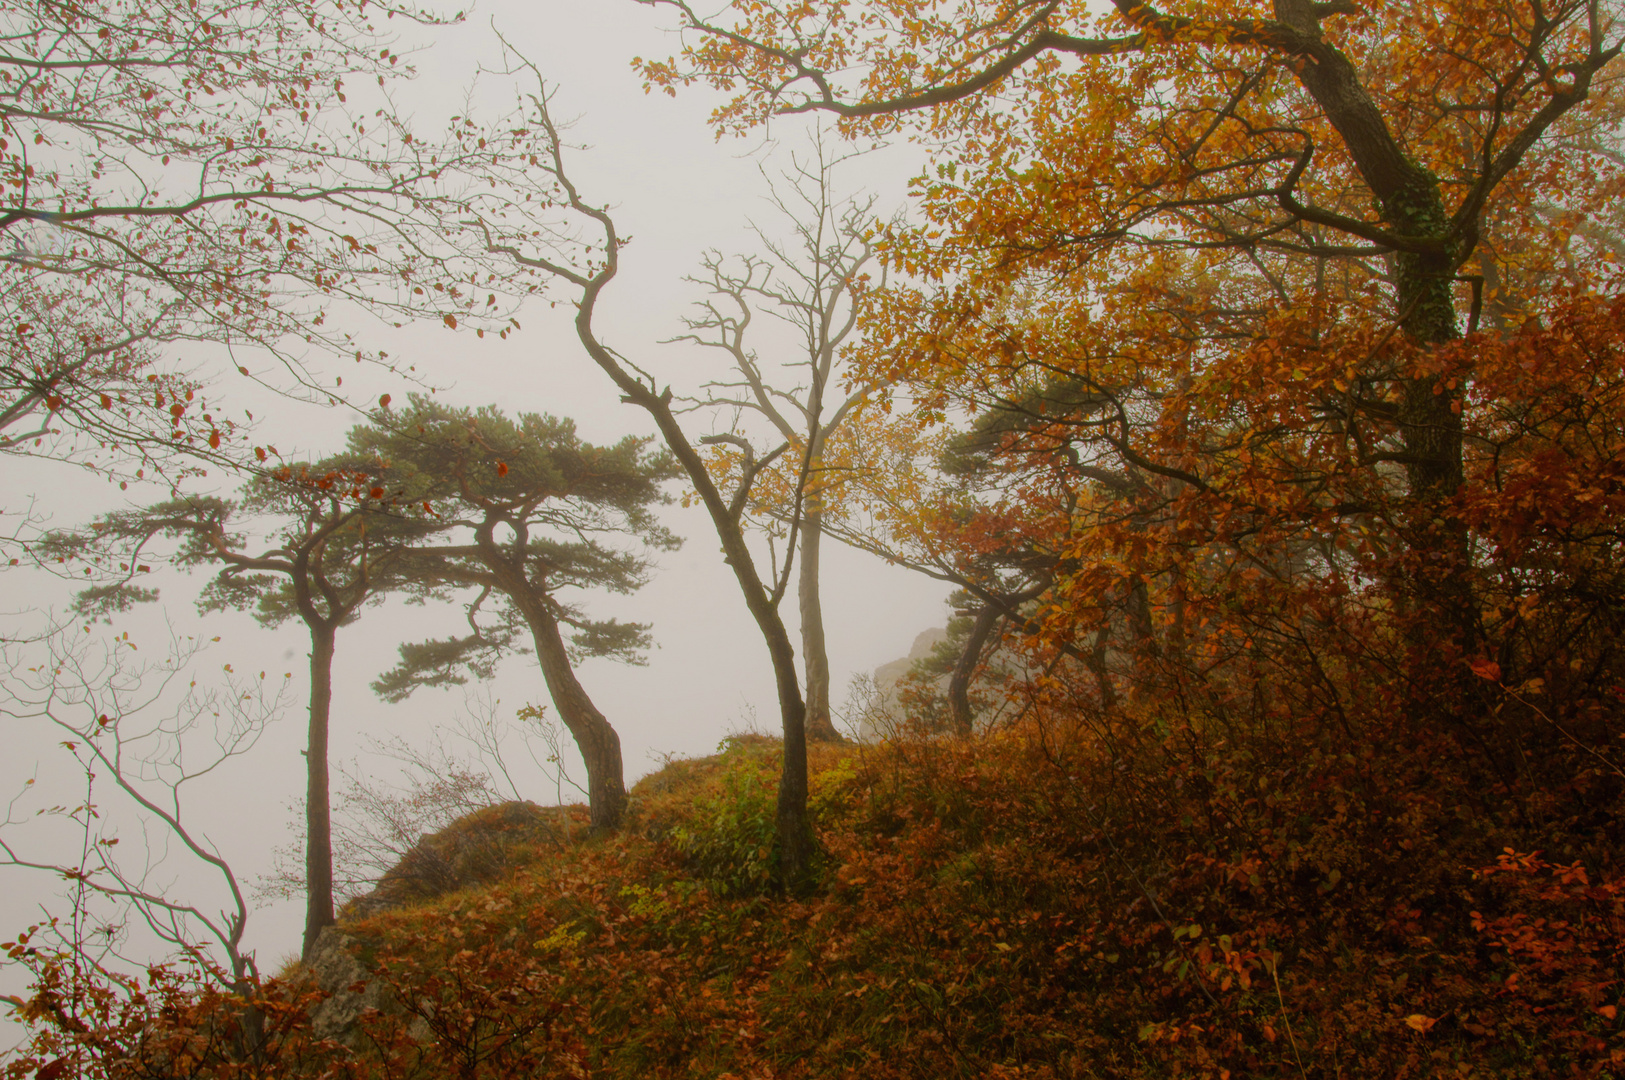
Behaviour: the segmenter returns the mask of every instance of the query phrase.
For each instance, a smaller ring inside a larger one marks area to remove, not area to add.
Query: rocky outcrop
[[[303,966],[309,978],[328,996],[312,1012],[313,1031],[318,1038],[330,1038],[353,1047],[361,1041],[357,1021],[368,1008],[398,1014],[404,1011],[366,961],[369,941],[352,930],[355,921],[386,910],[497,880],[525,859],[526,852],[553,839],[554,824],[549,812],[531,802],[506,802],[469,813],[436,833],[424,835],[399,863],[384,875],[372,892],[348,904],[342,914],[345,926],[324,927]],[[430,1035],[422,1018],[416,1019],[408,1033],[421,1041]]]
[[[312,1030],[316,1037],[353,1045],[357,1038],[356,1022],[366,1008],[386,1009],[394,1004],[388,998],[389,992],[360,960],[361,941],[336,927],[330,926],[321,930],[304,965],[309,978],[328,995],[312,1012]]]
[[[492,883],[510,870],[535,844],[553,841],[555,825],[551,815],[533,802],[513,801],[482,808],[458,819],[437,833],[423,835],[408,853],[380,879],[372,892],[351,902],[343,913],[346,918],[361,918],[404,904],[418,902],[474,885]]]

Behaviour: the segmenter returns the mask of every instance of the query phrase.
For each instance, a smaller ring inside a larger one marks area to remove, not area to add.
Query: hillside
[[[402,1025],[469,1076],[719,1077],[1468,1076],[1616,1075],[1625,1050],[1616,1022],[1622,905],[1610,828],[1568,822],[1564,849],[1537,854],[1503,844],[1495,822],[1470,808],[1447,764],[1418,753],[1305,754],[1294,768],[1253,769],[1238,761],[1176,762],[1160,785],[1085,770],[1058,733],[1015,730],[974,742],[917,741],[818,749],[813,790],[825,860],[817,889],[797,898],[769,892],[776,744],[759,736],[733,740],[715,757],[674,762],[636,786],[634,825],[618,835],[563,844],[544,829],[521,864],[495,884],[456,891],[348,923],[370,965],[417,1003],[410,1016],[363,1021],[362,1058],[400,1053]]]
[[[1072,728],[1026,722],[965,741],[915,735],[882,744],[815,745],[811,789],[822,860],[804,896],[774,893],[773,817],[779,746],[762,735],[731,738],[714,757],[674,761],[635,786],[627,828],[593,835],[583,807],[492,806],[424,839],[371,898],[353,905],[312,961],[261,983],[251,1004],[194,968],[152,967],[141,985],[48,961],[26,1011],[38,1033],[29,1053],[0,1069],[5,1077],[487,1077],[704,1078],[1467,1077],[1618,1077],[1625,1052],[1618,1021],[1625,895],[1619,870],[1618,775],[1595,750],[1556,737],[1526,743],[1527,757],[1568,782],[1494,792],[1468,757],[1446,753],[1448,738],[1402,720],[1355,741],[1314,730],[1232,740],[1127,726],[1093,731],[1081,720]]]

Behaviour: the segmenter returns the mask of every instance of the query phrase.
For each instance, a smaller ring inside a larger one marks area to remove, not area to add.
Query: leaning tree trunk
[[[307,743],[306,846],[305,860],[307,905],[301,957],[308,960],[321,930],[335,923],[333,888],[330,787],[328,761],[333,659],[335,654],[337,620],[306,621],[311,633],[309,730]]]
[[[599,341],[591,326],[598,296],[617,273],[621,242],[608,213],[585,203],[561,175],[571,208],[600,223],[604,230],[603,266],[589,278],[565,270],[561,275],[583,287],[575,323],[579,340],[594,361],[622,391],[623,401],[642,407],[654,420],[665,442],[697,490],[718,535],[726,558],[769,653],[779,697],[783,735],[783,756],[776,812],[780,883],[787,890],[799,889],[810,881],[817,846],[807,811],[806,709],[795,664],[794,650],[772,594],[765,588],[744,538],[738,511],[731,508],[716,487],[705,464],[688,439],[671,408],[671,389],[659,393],[630,373],[619,358]],[[559,267],[539,261],[529,263],[559,274]]]
[[[789,892],[804,888],[811,879],[817,845],[807,810],[808,794],[806,708],[796,667],[793,645],[776,603],[762,581],[745,539],[738,514],[724,502],[704,463],[687,438],[670,406],[670,390],[658,395],[626,374],[614,359],[590,334],[591,303],[584,302],[577,319],[578,333],[599,365],[615,379],[628,401],[645,409],[655,421],[666,443],[699,493],[748,607],[768,650],[780,704],[783,750],[776,814],[780,885]]]
[[[593,830],[612,829],[620,825],[626,803],[620,738],[576,678],[556,618],[544,592],[531,581],[521,560],[510,559],[494,538],[495,520],[487,520],[474,530],[481,561],[490,572],[496,588],[514,604],[530,630],[549,693],[562,721],[577,745],[587,771],[590,819]]]
[[[582,756],[587,772],[591,826],[595,830],[613,829],[620,825],[628,801],[624,785],[622,751],[618,733],[593,703],[575,676],[558,623],[543,601],[534,598],[520,606],[530,628],[548,690],[562,721],[571,734]]]
[[[830,675],[821,605],[819,573],[822,531],[822,508],[815,495],[809,495],[801,528],[800,547],[801,560],[798,589],[806,689],[806,732],[808,740],[814,742],[838,742],[842,739],[832,722],[830,700]]]

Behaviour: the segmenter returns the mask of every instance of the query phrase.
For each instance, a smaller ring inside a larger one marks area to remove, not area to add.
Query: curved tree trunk
[[[777,606],[759,574],[744,537],[738,515],[723,501],[704,462],[687,438],[670,406],[670,390],[658,395],[625,372],[610,353],[591,336],[591,300],[607,276],[589,290],[576,321],[580,338],[603,370],[612,376],[628,401],[645,409],[654,419],[666,443],[701,496],[746,603],[769,651],[781,712],[783,755],[775,818],[781,886],[790,892],[804,887],[811,878],[817,844],[806,808],[808,795],[806,713],[792,642]]]
[[[612,829],[620,825],[626,803],[620,738],[576,678],[558,624],[543,589],[533,584],[522,563],[508,558],[494,536],[496,520],[488,519],[475,529],[476,546],[496,588],[514,604],[530,630],[547,686],[559,715],[577,745],[587,771],[590,815],[593,830]]]
[[[656,423],[665,442],[700,495],[749,610],[768,648],[777,686],[783,730],[783,758],[776,813],[780,882],[788,891],[802,888],[810,879],[817,845],[807,811],[806,709],[795,664],[794,650],[775,601],[762,582],[743,535],[738,514],[723,498],[671,408],[670,388],[658,393],[628,371],[619,357],[599,341],[591,325],[598,297],[617,273],[621,241],[607,212],[584,202],[560,171],[571,208],[600,223],[604,230],[604,265],[589,278],[562,270],[562,276],[583,288],[575,322],[579,341],[593,360],[621,390],[624,401],[644,409]],[[530,264],[560,274],[561,267],[531,260]]]
[[[544,603],[533,599],[520,606],[531,632],[546,683],[561,720],[570,732],[583,758],[587,773],[591,825],[594,830],[614,829],[620,825],[626,804],[621,743],[615,729],[596,707],[575,676],[558,623]]]
[[[822,509],[816,496],[809,495],[801,530],[801,563],[798,581],[798,590],[806,690],[806,715],[805,726],[808,740],[814,742],[839,742],[843,740],[832,723],[830,701],[830,675],[820,597],[819,560],[822,534]]]
[[[337,623],[307,623],[311,633],[309,726],[306,753],[307,760],[306,827],[306,879],[307,905],[301,957],[308,960],[320,930],[335,923],[328,755],[333,663]]]

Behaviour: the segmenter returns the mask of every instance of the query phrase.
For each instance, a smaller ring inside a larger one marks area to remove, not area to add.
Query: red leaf
[[[1476,659],[1468,662],[1472,672],[1482,678],[1496,682],[1500,681],[1502,673],[1498,663],[1487,659]]]
[[[36,1073],[36,1080],[57,1080],[65,1075],[74,1063],[70,1057],[60,1057],[40,1068]]]
[[[379,398],[379,408],[388,408],[392,399],[390,394],[386,393]]]
[[[500,461],[497,465],[497,472],[499,477],[506,476],[509,470],[507,464]]]
[[[449,327],[456,330],[457,324],[457,320],[455,316],[451,314],[446,314],[444,317],[444,323]]]

